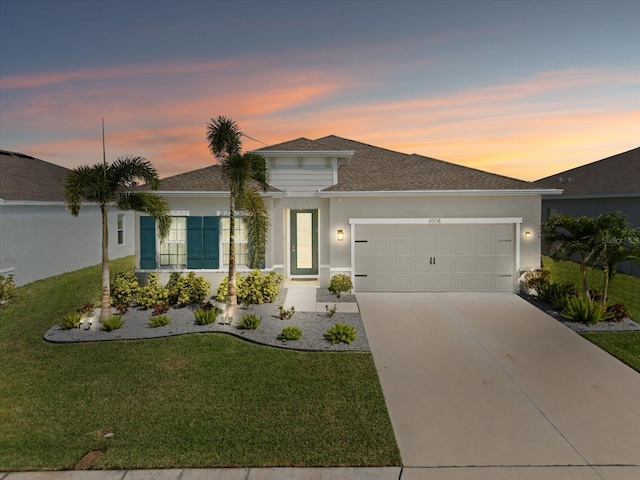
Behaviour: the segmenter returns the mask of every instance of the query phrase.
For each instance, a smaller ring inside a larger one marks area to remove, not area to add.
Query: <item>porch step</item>
[[[284,308],[289,309],[293,306],[297,312],[315,312],[322,313],[326,312],[327,306],[332,309],[335,304],[338,313],[359,313],[359,311],[357,303],[336,303],[316,302],[316,288],[297,288],[288,288],[284,304]]]

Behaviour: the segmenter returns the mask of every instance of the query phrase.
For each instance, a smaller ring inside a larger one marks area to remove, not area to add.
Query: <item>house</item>
[[[607,212],[619,211],[626,215],[633,227],[640,227],[640,147],[579,167],[561,172],[541,179],[535,182],[544,187],[564,190],[561,195],[549,196],[543,194],[541,222],[543,222],[555,213],[562,213],[574,216],[585,216],[594,217]],[[622,272],[640,276],[640,265],[630,262],[623,262],[618,269]]]
[[[101,213],[98,205],[84,205],[78,217],[73,216],[64,208],[63,185],[70,170],[24,154],[0,150],[0,276],[14,275],[14,282],[19,286],[44,278],[101,263]],[[134,213],[114,209],[109,216],[109,256],[113,259],[134,254]]]
[[[542,194],[559,194],[560,190],[542,188],[538,185],[414,154],[410,155],[335,136],[328,136],[314,140],[302,138],[255,150],[266,158],[271,176],[271,189],[263,195],[271,216],[271,230],[266,252],[265,270],[275,270],[289,279],[318,279],[325,287],[332,275],[343,273],[352,276],[355,291],[516,291],[520,274],[529,269],[539,267],[541,243],[538,235]],[[220,175],[220,166],[212,166],[162,179],[158,192],[169,204],[173,218],[172,230],[166,242],[159,242],[153,218],[137,214],[136,264],[140,273],[159,272],[165,281],[171,271],[194,270],[208,278],[215,287],[228,271],[229,211],[229,192]],[[241,270],[248,257],[246,224],[240,216],[235,237],[239,244],[237,259]]]

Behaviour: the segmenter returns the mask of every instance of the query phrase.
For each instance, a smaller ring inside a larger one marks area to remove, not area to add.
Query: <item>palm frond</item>
[[[249,264],[250,268],[259,268],[260,264],[264,261],[266,249],[266,244],[270,227],[270,219],[268,211],[259,193],[256,189],[250,187],[245,189],[242,196],[239,199],[239,205],[248,215],[247,221],[248,225],[248,243],[250,255]]]
[[[241,151],[241,132],[237,123],[229,118],[223,116],[219,116],[215,119],[211,119],[211,123],[207,124],[207,139],[210,151],[214,156],[220,160],[228,159],[231,155],[239,155]]]
[[[140,180],[149,185],[152,190],[156,190],[159,185],[159,177],[156,169],[150,162],[143,157],[135,156],[125,156],[119,158],[108,166],[107,176],[110,182],[111,188],[115,190],[133,188]]]
[[[147,213],[156,220],[158,227],[158,231],[160,239],[165,239],[168,235],[171,224],[171,218],[169,215],[169,209],[165,199],[153,193],[144,191],[124,191],[118,193],[118,198],[116,205],[123,210],[134,210],[140,212]]]

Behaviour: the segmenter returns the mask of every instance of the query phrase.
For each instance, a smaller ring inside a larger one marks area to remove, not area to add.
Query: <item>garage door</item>
[[[469,224],[435,225],[355,225],[355,291],[417,292],[454,291],[514,291],[514,248],[513,236],[514,226],[510,224],[473,225]]]

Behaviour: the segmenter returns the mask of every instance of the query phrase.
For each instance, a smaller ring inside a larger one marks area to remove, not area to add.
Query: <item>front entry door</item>
[[[291,275],[318,275],[318,210],[308,210],[290,210],[290,241]]]

